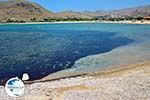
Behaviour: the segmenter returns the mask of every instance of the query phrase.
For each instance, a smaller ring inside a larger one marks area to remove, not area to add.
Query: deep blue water
[[[64,69],[71,68],[74,64],[75,61],[83,57],[85,57],[89,55],[93,55],[108,52],[116,48],[130,44],[135,42],[136,41],[132,38],[127,37],[123,35],[120,35],[125,31],[121,31],[120,27],[121,29],[125,28],[131,29],[129,28],[133,26],[127,25],[123,25],[121,26],[116,24],[112,25],[108,24],[49,24],[41,25],[0,25],[0,80],[5,80],[12,77],[18,76],[21,78],[23,73],[28,73],[30,77],[30,80],[35,80],[41,78],[50,74]],[[117,31],[112,31],[112,30],[116,30]]]

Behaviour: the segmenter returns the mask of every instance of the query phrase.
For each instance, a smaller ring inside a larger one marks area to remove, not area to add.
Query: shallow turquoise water
[[[26,72],[30,75],[32,81],[33,80],[38,79],[48,75],[55,72],[65,69],[71,68],[78,59],[92,55],[101,54],[109,52],[120,47],[131,45],[138,45],[138,44],[144,48],[149,50],[150,48],[149,40],[150,36],[150,25],[141,25],[121,24],[117,24],[93,23],[89,24],[83,23],[85,24],[45,24],[17,25],[0,25],[0,79],[7,79],[11,77],[17,76],[22,77],[22,74]]]

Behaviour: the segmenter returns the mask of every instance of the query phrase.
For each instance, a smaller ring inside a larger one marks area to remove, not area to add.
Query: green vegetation
[[[16,22],[14,23],[18,23],[33,22],[53,22],[68,21],[122,21],[127,20],[138,21],[136,20],[141,21],[145,19],[142,17],[132,17],[128,16],[122,17],[118,17],[104,16],[96,16],[98,17],[88,18],[78,18],[74,17],[62,18],[56,18],[58,17],[54,18],[43,18],[39,19],[35,18],[31,18],[30,21],[19,20],[15,18],[11,18],[7,20],[7,23]]]
[[[97,16],[99,17],[94,18],[98,20],[111,21],[119,21],[130,20],[134,20],[132,21],[136,20],[134,21],[139,20],[144,20],[144,18],[142,17],[134,17],[128,16],[122,17],[118,17],[104,16]]]
[[[6,22],[9,23],[14,23],[12,22],[20,23],[24,23],[26,21],[23,20],[19,20],[14,18],[10,18],[9,20],[8,18]]]
[[[36,21],[38,19],[34,18],[29,19],[32,21]]]
[[[42,21],[47,22],[51,22],[64,21],[91,21],[95,19],[83,18],[74,18],[76,17],[72,18],[68,17],[69,18],[44,18],[44,20]]]

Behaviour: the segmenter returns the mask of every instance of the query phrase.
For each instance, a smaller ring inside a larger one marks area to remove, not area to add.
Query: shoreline
[[[26,85],[29,85],[37,83],[50,82],[57,81],[65,79],[75,78],[80,77],[98,76],[102,77],[104,76],[108,76],[112,75],[112,76],[116,75],[115,73],[125,72],[139,68],[139,65],[141,68],[141,66],[143,67],[145,65],[150,65],[150,61],[146,61],[142,62],[136,62],[138,63],[124,65],[118,66],[109,67],[109,68],[96,71],[86,72],[82,72],[82,71],[78,73],[70,68],[71,69],[62,70],[48,75],[40,79],[35,80],[31,81],[24,81],[25,86]],[[1,84],[0,87],[5,85],[6,84]]]
[[[150,20],[146,20],[142,21],[65,21],[51,22],[32,22],[18,23],[0,23],[0,25],[7,25],[11,24],[9,25],[18,24],[24,25],[25,23],[25,25],[27,24],[31,25],[29,24],[65,24],[69,23],[67,24],[72,23],[70,24],[78,23],[76,24],[81,23],[110,23],[114,24],[112,23],[117,24],[145,24],[150,25]]]
[[[150,65],[150,61],[145,61],[143,62],[138,62],[134,64],[131,64],[119,66],[115,67],[116,66],[107,69],[103,69],[98,71],[86,72],[81,72],[77,73],[74,71],[70,72],[67,70],[58,71],[58,72],[51,74],[40,79],[32,81],[24,81],[25,84],[31,84],[45,82],[49,82],[56,81],[64,79],[72,78],[81,77],[96,76],[103,76],[116,75],[115,73],[125,72],[139,68],[139,65],[141,68],[141,66],[143,67],[145,65]]]
[[[3,86],[0,86],[0,93],[1,91],[0,97],[4,100],[8,100],[8,98],[11,100],[35,100],[38,96],[39,100],[50,100],[48,99],[55,100],[70,100],[71,97],[72,99],[73,100],[81,100],[79,99],[86,100],[97,100],[106,99],[106,100],[114,98],[115,99],[119,97],[121,99],[119,100],[125,99],[132,100],[133,98],[137,100],[146,100],[140,98],[150,98],[149,92],[150,86],[149,88],[150,82],[149,84],[150,74],[150,60],[146,62],[138,63],[129,65],[121,68],[110,70],[106,72],[88,74],[74,77],[70,77],[51,81],[40,82],[29,84],[25,84],[26,88],[25,91],[25,95],[22,97],[16,98],[12,98],[7,95],[5,91]]]
[[[150,98],[149,92],[150,86],[149,88],[150,82],[149,83],[150,76],[150,61],[139,63],[129,65],[124,67],[110,70],[106,72],[88,74],[75,77],[66,78],[52,81],[42,82],[38,83],[34,83],[30,85],[28,85],[28,89],[31,90],[30,94],[28,93],[23,97],[32,100],[39,94],[42,94],[38,97],[44,98],[46,100],[50,99],[55,100],[71,100],[69,99],[76,100],[102,100],[106,99],[107,100],[111,99],[115,99],[117,98],[121,100],[125,99],[132,100],[134,99],[139,100],[144,100]]]

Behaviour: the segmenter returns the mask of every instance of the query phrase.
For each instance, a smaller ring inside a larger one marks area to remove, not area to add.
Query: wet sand
[[[0,100],[115,100],[149,100],[150,98],[150,62],[142,62],[140,63],[134,64],[127,66],[121,67],[114,69],[106,71],[88,74],[79,76],[61,79],[59,79],[54,81],[40,82],[30,84],[26,84],[26,88],[24,97],[18,98],[12,98],[7,95],[4,90],[4,87],[0,86]]]

